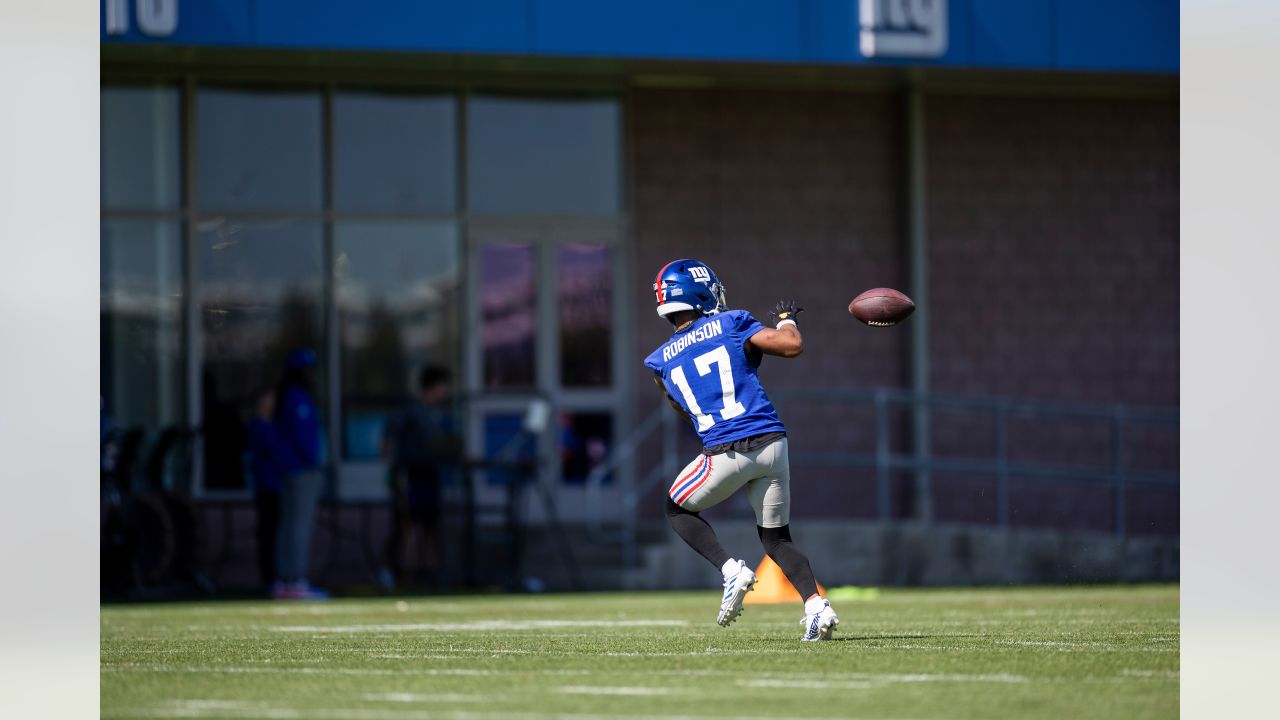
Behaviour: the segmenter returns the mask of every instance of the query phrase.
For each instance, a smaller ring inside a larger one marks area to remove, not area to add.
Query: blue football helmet
[[[724,286],[710,268],[699,261],[691,259],[679,259],[666,264],[658,273],[653,285],[657,304],[657,314],[662,317],[681,310],[695,310],[704,315],[711,315],[727,309]]]

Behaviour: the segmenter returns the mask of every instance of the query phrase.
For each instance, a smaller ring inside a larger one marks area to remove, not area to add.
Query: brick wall
[[[1022,99],[936,96],[928,98],[928,148],[932,383],[937,392],[994,394],[1084,402],[1176,406],[1178,402],[1178,113],[1176,101],[1109,99]]]
[[[931,96],[927,101],[932,389],[937,393],[993,395],[1072,402],[1176,407],[1179,400],[1178,109],[1176,100]],[[1110,427],[1106,421],[1060,420],[1010,426],[1010,450],[1013,460],[1106,468],[1111,461]],[[1109,489],[1070,491],[1025,480],[1016,484],[1011,497],[1012,522],[1108,529],[1112,520]],[[1177,470],[1177,428],[1135,425],[1126,430],[1130,468]],[[1177,531],[1176,492],[1134,490],[1129,525],[1136,530]],[[960,418],[938,417],[934,423],[935,453],[965,454],[990,443],[986,427]],[[939,478],[939,493],[956,498],[949,510],[970,506],[958,519],[990,517],[991,478]]]

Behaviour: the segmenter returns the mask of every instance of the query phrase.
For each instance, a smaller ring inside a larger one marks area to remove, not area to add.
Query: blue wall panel
[[[902,65],[1117,71],[1178,72],[1179,17],[1177,0],[948,0],[948,48],[942,58],[926,61],[863,57],[859,45],[859,0],[384,0],[374,3],[357,0],[175,0],[180,11],[177,29],[168,38],[147,37],[137,30],[135,0],[99,0],[127,8],[128,33],[107,35],[102,22],[102,42],[254,47],[608,57],[868,65]]]
[[[1059,68],[1086,70],[1135,70],[1156,71],[1179,67],[1179,16],[1177,0],[1128,0],[1122,3],[1115,0],[1058,0],[1057,5],[1056,32]]]
[[[770,61],[793,61],[802,58],[800,3],[774,0],[648,0],[641,2],[585,2],[581,0],[537,0],[533,27],[538,53],[553,55],[580,55]]]
[[[1052,67],[1055,63],[1052,7],[1055,3],[1051,0],[1028,0],[1012,3],[1002,0],[970,0],[966,9],[971,20],[969,33],[974,51],[971,60],[972,65],[980,67]]]
[[[259,44],[277,47],[322,47],[344,49],[360,49],[462,51],[504,53],[526,53],[530,51],[528,10],[530,4],[525,0],[381,0],[374,2],[327,0],[263,0],[255,4],[257,15],[255,27]]]
[[[845,0],[805,0],[808,9],[803,27],[807,60],[820,63],[843,63],[862,62],[863,58],[858,49],[858,3]]]

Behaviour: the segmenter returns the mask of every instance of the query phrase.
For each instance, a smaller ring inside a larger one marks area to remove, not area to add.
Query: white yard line
[[[670,620],[586,620],[582,621],[568,620],[483,620],[463,623],[434,623],[367,625],[303,626],[271,626],[266,629],[279,632],[342,633],[436,631],[474,631],[533,630],[580,627],[584,628],[641,627],[663,626],[670,627],[681,627],[689,625],[688,621]]]
[[[1122,653],[1175,653],[1180,651],[1176,648],[1164,647],[1145,647],[1095,641],[1067,641],[1002,639],[993,641],[995,645],[1004,646],[1042,648],[1055,652]]]
[[[274,667],[260,666],[252,667],[215,665],[201,666],[190,665],[178,666],[163,664],[125,664],[121,665],[101,665],[100,672],[119,673],[150,672],[155,673],[262,674],[344,675],[363,676],[494,676],[527,674],[528,670],[520,669],[505,671],[471,668],[409,668],[401,669],[292,667]],[[583,676],[592,674],[596,671],[585,669],[544,669],[536,671],[543,675]]]
[[[958,674],[898,674],[844,673],[844,674],[820,677],[766,677],[739,679],[736,684],[743,687],[805,689],[865,689],[900,683],[932,683],[936,682],[959,683],[1018,683],[1027,682],[1028,678],[1019,675],[1003,674],[972,675]]]
[[[1180,671],[1174,671],[1148,670],[1134,669],[1124,669],[1121,674],[1126,677],[1134,677],[1159,679],[1180,680]]]
[[[198,700],[175,700],[163,705],[129,710],[126,717],[236,718],[267,718],[271,720],[488,720],[596,720],[605,717],[621,720],[719,720],[724,715],[607,715],[580,713],[550,713],[444,710],[432,710],[408,708],[295,708],[286,706],[246,705],[242,707],[213,704]],[[805,715],[796,717],[803,720],[876,720],[845,715],[840,718]],[[791,720],[786,716],[736,716],[736,720]],[[123,717],[107,714],[106,718]]]
[[[119,666],[102,666],[103,672],[158,672],[225,674],[288,674],[321,675],[386,676],[442,675],[447,676],[489,676],[502,674],[491,670],[459,668],[424,668],[402,669],[289,667],[251,667],[210,665],[210,666],[123,665]]]
[[[384,693],[366,693],[360,696],[363,700],[406,703],[425,703],[490,702],[493,698],[475,694],[446,693],[428,694],[418,693],[386,692]]]
[[[572,694],[626,696],[650,696],[671,694],[672,689],[661,687],[629,686],[587,686],[576,685],[572,686],[562,686],[555,688],[558,692]]]
[[[866,681],[828,681],[808,679],[775,679],[760,678],[748,680],[740,680],[736,683],[741,687],[779,689],[819,689],[823,690],[832,689],[849,690],[872,689],[888,686],[888,682]]]

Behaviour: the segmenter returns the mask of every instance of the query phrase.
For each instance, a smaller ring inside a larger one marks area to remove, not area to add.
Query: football
[[[874,288],[859,294],[848,306],[848,312],[861,322],[874,327],[888,327],[896,325],[911,315],[915,308],[914,302],[905,294],[890,288]]]

